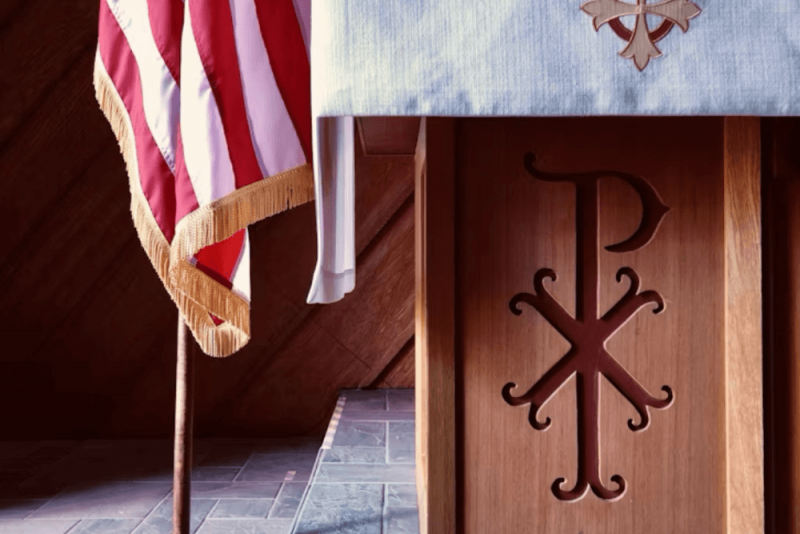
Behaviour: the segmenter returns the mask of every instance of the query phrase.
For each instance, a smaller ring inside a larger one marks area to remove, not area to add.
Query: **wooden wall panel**
[[[24,9],[28,6],[32,4],[24,0],[8,0],[0,5],[0,28],[7,26],[10,20],[11,20],[15,17],[19,16],[20,12],[25,10]]]
[[[113,135],[94,98],[92,69],[97,40],[97,0],[23,2],[11,0],[0,5],[0,71],[0,178],[5,192],[0,198],[0,331],[5,339],[0,359],[0,402],[9,407],[0,432],[0,439],[172,436],[177,312],[138,243],[129,211],[130,195],[123,161]],[[312,203],[254,225],[251,230],[253,308],[251,314],[253,338],[246,348],[229,359],[196,358],[196,428],[198,436],[285,435],[323,431],[339,389],[370,385],[396,359],[413,335],[413,156],[366,156],[357,138],[356,230],[359,275],[356,293],[335,307],[309,306],[305,302],[316,258],[316,230]]]
[[[50,94],[57,90],[62,79],[69,76],[70,71],[83,72],[82,67],[88,59],[93,60],[96,48],[98,3],[90,1],[61,2],[57,0],[40,0],[35,2],[27,2],[27,8],[15,18],[6,22],[0,34],[0,47],[4,52],[0,68],[0,80],[5,81],[0,88],[0,100],[14,105],[4,106],[0,130],[0,144],[6,142],[13,132],[29,122],[32,114]],[[70,94],[85,93],[85,85],[73,84],[66,91],[62,85],[60,94],[62,98],[70,98]]]
[[[405,345],[395,357],[381,372],[371,385],[377,388],[413,388],[415,380],[415,338],[412,336]]]

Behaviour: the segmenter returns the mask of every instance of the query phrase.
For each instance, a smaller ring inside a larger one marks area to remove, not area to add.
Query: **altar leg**
[[[421,123],[416,155],[415,178],[416,330],[415,334],[416,446],[417,484],[421,534],[456,534],[455,475],[456,452],[455,419],[455,357],[454,316],[455,310],[454,277],[454,119],[424,118]]]

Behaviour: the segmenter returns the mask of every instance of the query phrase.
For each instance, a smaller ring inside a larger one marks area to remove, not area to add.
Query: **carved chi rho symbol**
[[[617,171],[565,174],[543,172],[534,166],[535,156],[529,153],[525,158],[525,168],[533,178],[549,182],[573,182],[576,187],[576,253],[577,258],[576,313],[574,319],[544,288],[544,279],[556,280],[556,272],[546,267],[535,272],[533,283],[536,294],[518,293],[509,302],[512,313],[521,315],[520,303],[525,303],[537,310],[571,345],[570,350],[523,395],[515,397],[509,392],[517,386],[512,382],[502,388],[503,399],[512,406],[530,405],[529,422],[534,429],[542,431],[550,427],[550,417],[542,422],[538,417],[539,410],[567,380],[576,375],[578,419],[578,464],[576,485],[570,490],[561,489],[566,478],[557,478],[552,485],[552,491],[558,500],[573,501],[584,498],[589,488],[601,499],[613,501],[622,497],[626,489],[625,479],[618,474],[611,477],[617,489],[608,489],[600,479],[599,400],[600,375],[604,376],[630,403],[638,413],[640,422],[628,421],[629,428],[634,431],[643,431],[650,423],[648,407],[663,409],[672,404],[673,394],[669,386],[662,386],[667,398],[659,399],[653,396],[608,353],[605,347],[606,342],[643,307],[649,303],[655,303],[654,314],[664,311],[664,301],[659,293],[649,290],[639,293],[640,278],[631,267],[622,267],[616,274],[617,283],[627,276],[631,284],[626,294],[602,317],[598,317],[598,226],[598,181],[604,177],[614,177],[625,181],[638,193],[644,207],[640,227],[625,241],[606,247],[609,252],[620,253],[634,251],[644,246],[652,239],[669,208],[665,206],[655,189],[645,180],[637,176]]]
[[[646,67],[650,59],[662,56],[661,52],[654,44],[666,35],[677,24],[685,33],[689,28],[689,20],[701,13],[701,9],[690,0],[667,0],[653,4],[646,4],[647,0],[636,0],[636,4],[631,4],[617,0],[590,0],[581,6],[582,10],[593,17],[593,25],[596,31],[607,22],[617,35],[628,42],[627,46],[619,55],[632,59],[640,71]],[[663,18],[661,25],[653,31],[648,28],[647,19],[648,14]],[[620,22],[620,18],[629,15],[635,16],[635,23],[633,31],[629,30]]]

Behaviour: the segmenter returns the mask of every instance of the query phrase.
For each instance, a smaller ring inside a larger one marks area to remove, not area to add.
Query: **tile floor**
[[[412,534],[418,532],[414,470],[414,390],[344,390],[326,437],[252,440],[220,439],[196,441],[192,489],[192,531],[197,534]],[[0,442],[0,534],[170,534],[172,510],[172,443],[166,440]]]
[[[414,442],[414,390],[344,390],[321,449],[320,461],[316,467],[309,488],[301,505],[294,534],[419,534],[419,523],[416,499]]]
[[[135,440],[131,441],[33,442],[0,442],[0,533],[75,534],[170,534],[172,519],[172,443],[167,440]],[[193,532],[204,534],[247,532],[253,534],[288,534],[301,498],[309,480],[322,440],[322,436],[315,438],[256,440],[198,440],[195,444],[195,466],[193,470],[192,497]]]

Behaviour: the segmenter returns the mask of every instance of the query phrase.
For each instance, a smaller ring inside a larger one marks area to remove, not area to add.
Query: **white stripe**
[[[295,11],[299,22],[307,53],[310,59],[310,47],[311,25],[311,0],[294,0]]]
[[[140,78],[145,118],[149,129],[161,153],[170,169],[174,172],[180,102],[179,90],[160,53],[155,42],[149,20],[147,1],[143,0],[107,0],[110,9],[121,28],[137,63]]]
[[[249,233],[248,229],[245,228],[243,244],[238,261],[233,271],[232,281],[233,291],[250,302],[251,298],[250,256]]]
[[[249,128],[257,159],[263,176],[270,176],[299,165],[307,163],[299,139],[285,105],[271,68],[270,62],[260,29],[253,0],[229,0],[232,16],[236,48]]]
[[[234,176],[220,114],[200,57],[192,31],[189,4],[198,0],[186,0],[181,48],[180,125],[186,166],[199,205],[203,206],[235,190]]]

